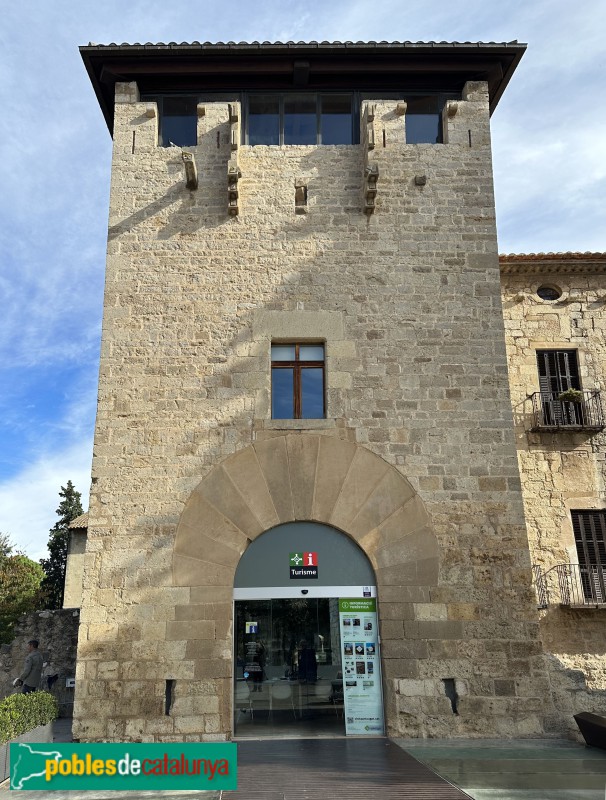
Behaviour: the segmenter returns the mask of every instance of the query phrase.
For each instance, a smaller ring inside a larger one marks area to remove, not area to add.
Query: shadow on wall
[[[585,674],[581,669],[570,668],[570,663],[566,657],[546,653],[545,657],[550,685],[550,689],[555,711],[554,715],[547,715],[545,729],[547,733],[567,736],[578,741],[583,741],[573,715],[583,712],[589,712],[606,716],[606,690],[589,688]]]
[[[550,606],[541,612],[541,637],[547,652],[555,653],[564,668],[583,671],[591,688],[606,691],[606,643],[604,639],[604,611],[588,607],[581,610],[575,610],[554,606]]]

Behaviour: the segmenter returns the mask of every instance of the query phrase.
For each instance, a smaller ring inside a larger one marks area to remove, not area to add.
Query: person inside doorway
[[[247,643],[246,648],[247,651],[246,656],[245,674],[248,673],[253,684],[252,692],[261,692],[265,665],[265,649],[262,642],[254,640]]]
[[[317,662],[315,650],[309,647],[307,642],[304,638],[300,643],[298,657],[298,678],[301,683],[315,683],[317,680]]]

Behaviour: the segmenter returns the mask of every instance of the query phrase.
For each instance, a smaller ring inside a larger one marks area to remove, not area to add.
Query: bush
[[[0,701],[0,744],[10,741],[24,733],[52,721],[58,716],[58,705],[56,699],[47,692],[39,691],[26,694],[19,693],[11,695]]]

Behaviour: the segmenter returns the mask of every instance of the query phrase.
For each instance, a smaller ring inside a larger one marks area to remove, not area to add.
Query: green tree
[[[69,536],[69,523],[82,514],[81,493],[77,491],[69,479],[66,488],[62,486],[59,495],[62,499],[56,512],[60,518],[50,531],[47,547],[50,556],[40,562],[45,574],[45,578],[42,582],[42,588],[46,595],[47,608],[61,608],[63,603],[65,574]]]
[[[36,609],[41,604],[41,582],[44,576],[44,571],[39,564],[21,553],[12,554],[14,549],[7,534],[0,534],[0,644],[13,642],[14,634],[14,625],[20,616]]]
[[[0,556],[8,556],[12,554],[14,547],[10,539],[10,535],[5,533],[0,533]]]

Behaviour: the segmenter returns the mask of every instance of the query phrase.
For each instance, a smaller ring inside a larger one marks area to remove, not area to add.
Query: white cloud
[[[8,480],[0,482],[0,531],[9,534],[12,541],[31,558],[35,560],[48,556],[46,547],[49,531],[58,520],[55,511],[60,501],[59,491],[70,479],[82,496],[82,505],[85,510],[88,505],[92,448],[92,439],[86,439],[62,451],[41,455],[36,461]]]

